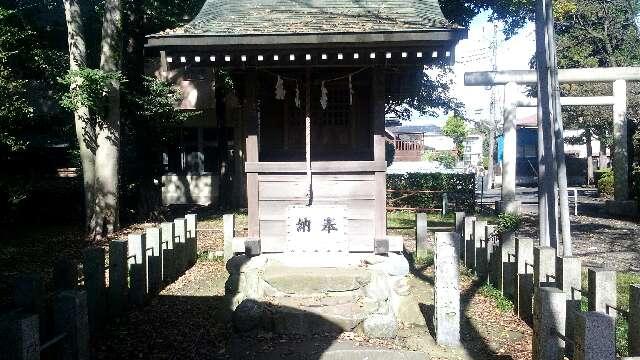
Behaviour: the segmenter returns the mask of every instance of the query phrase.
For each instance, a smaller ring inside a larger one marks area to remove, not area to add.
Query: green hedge
[[[414,190],[443,191],[448,193],[449,208],[458,211],[474,212],[475,208],[475,189],[476,185],[475,174],[430,173],[409,173],[405,174],[387,174],[387,189],[392,190]],[[387,206],[392,207],[437,208],[441,208],[442,197],[442,193],[426,193],[410,195],[390,192],[387,197]]]

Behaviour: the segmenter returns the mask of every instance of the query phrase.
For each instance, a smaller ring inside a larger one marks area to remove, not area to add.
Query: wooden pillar
[[[258,128],[257,97],[258,79],[256,70],[247,70],[245,79],[245,83],[244,112],[243,110],[244,120],[247,128],[246,143],[246,162],[259,162],[259,157]],[[247,173],[247,196],[248,218],[248,238],[259,238],[259,192],[258,173]]]
[[[379,240],[386,238],[386,172],[385,149],[385,74],[383,68],[374,68],[372,76],[372,122],[374,162],[384,164],[384,171],[375,171],[375,184],[376,188],[375,192],[374,239]]]

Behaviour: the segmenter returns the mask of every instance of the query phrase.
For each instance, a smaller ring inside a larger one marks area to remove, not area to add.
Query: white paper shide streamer
[[[300,108],[301,104],[300,98],[300,94],[297,80],[296,82],[296,85],[295,104],[298,109]]]
[[[349,81],[349,105],[353,105],[353,96],[354,92],[352,82],[352,75],[349,75],[348,79]]]
[[[321,86],[321,97],[320,102],[323,110],[325,110],[327,109],[328,101],[328,92],[326,87],[325,86],[325,81],[322,81]]]

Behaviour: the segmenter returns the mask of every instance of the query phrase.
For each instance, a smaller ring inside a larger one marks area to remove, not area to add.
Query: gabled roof
[[[444,17],[437,0],[207,0],[200,12],[190,23],[183,27],[165,32],[174,34],[229,35],[305,33],[372,32],[402,31],[451,28],[453,26]]]
[[[463,29],[447,21],[443,15],[437,0],[207,0],[198,15],[187,25],[148,36],[148,46],[161,46],[186,45],[185,39],[200,39],[187,41],[191,45],[242,45],[260,43],[322,43],[340,43],[418,41],[456,41],[467,34]],[[281,40],[271,40],[279,36]]]

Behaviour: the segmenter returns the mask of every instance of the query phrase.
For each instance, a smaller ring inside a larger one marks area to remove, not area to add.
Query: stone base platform
[[[346,331],[359,331],[370,337],[389,338],[395,336],[399,326],[426,325],[417,302],[412,295],[406,277],[409,272],[408,262],[402,255],[390,253],[385,255],[348,254],[334,257],[300,256],[277,254],[265,254],[251,258],[241,255],[231,258],[227,264],[227,269],[230,275],[226,285],[226,293],[231,299],[231,306],[234,311],[234,325],[237,331],[266,330],[281,334],[311,334]]]

